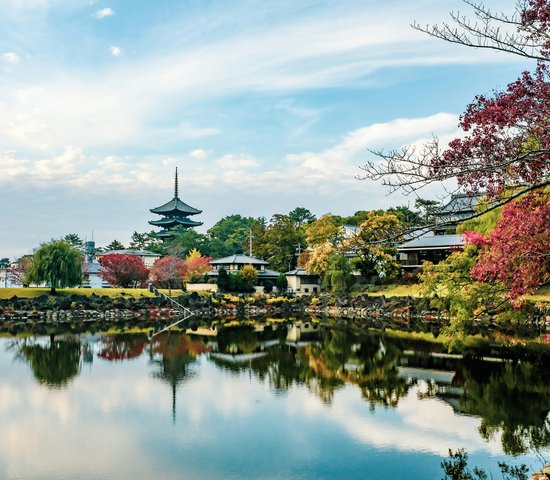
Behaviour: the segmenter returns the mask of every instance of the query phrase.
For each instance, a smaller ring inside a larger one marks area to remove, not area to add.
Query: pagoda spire
[[[178,198],[178,170],[176,166],[175,173],[175,185],[174,194],[174,198]]]

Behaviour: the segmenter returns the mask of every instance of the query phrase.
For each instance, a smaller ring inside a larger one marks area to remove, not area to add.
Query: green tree
[[[281,292],[285,292],[288,286],[288,282],[286,277],[284,273],[280,273],[278,277],[276,282],[276,286],[280,293]]]
[[[343,224],[348,225],[358,226],[365,220],[368,213],[368,211],[360,210],[356,211],[353,215],[346,217],[342,218],[342,220]]]
[[[5,257],[4,258],[0,258],[0,268],[5,269],[9,268],[10,267],[10,263],[9,258]]]
[[[297,207],[288,214],[289,218],[293,221],[296,228],[312,223],[316,218],[314,214],[309,210],[305,208],[301,207]]]
[[[397,252],[395,245],[401,240],[400,234],[406,227],[397,214],[391,213],[387,213],[383,211],[370,211],[361,225],[358,235],[350,241],[349,247],[357,252],[357,257],[355,264],[362,274],[366,276],[376,275],[383,279],[389,279],[397,277],[401,271],[401,266],[395,259]]]
[[[493,314],[500,308],[510,308],[509,303],[501,297],[505,289],[497,283],[484,283],[475,281],[469,273],[477,262],[480,251],[476,245],[465,245],[463,251],[454,252],[443,261],[435,265],[430,262],[424,262],[422,272],[419,277],[421,281],[424,295],[431,299],[432,306],[449,315],[449,324],[441,331],[451,339],[451,345],[461,342],[467,329],[474,319],[484,314]]]
[[[167,253],[172,256],[183,258],[193,249],[196,248],[206,255],[210,255],[209,242],[207,237],[193,229],[187,229],[182,227],[178,227],[173,230],[174,235],[171,240],[167,242],[166,249]]]
[[[433,218],[433,214],[436,209],[439,205],[438,201],[420,198],[415,199],[415,208],[420,211],[421,218],[425,224],[432,222]]]
[[[123,250],[126,248],[125,247],[122,243],[115,239],[109,244],[105,247],[107,251]]]
[[[301,228],[296,228],[295,224],[288,215],[275,214],[268,225],[265,224],[263,219],[256,220],[252,226],[253,240],[253,251],[254,255],[269,262],[272,269],[279,271],[286,271],[296,266],[297,260],[296,252],[299,245],[304,246],[305,242],[304,234]]]
[[[160,254],[164,254],[164,248],[162,240],[160,239],[154,231],[141,233],[134,231],[131,237],[131,242],[129,246],[130,249],[145,250]]]
[[[329,256],[327,264],[327,270],[324,276],[324,280],[327,286],[331,288],[331,291],[334,296],[343,296],[348,292],[352,282],[352,269],[350,261],[341,253],[336,253]]]
[[[225,292],[229,291],[230,286],[229,275],[225,268],[221,268],[218,272],[217,280],[217,284],[219,289],[221,292]]]
[[[33,255],[32,264],[29,273],[29,278],[31,282],[39,284],[45,282],[51,289],[51,294],[56,294],[56,288],[71,287],[79,284],[82,276],[82,255],[78,250],[63,240],[53,240],[48,243],[43,243]]]
[[[82,250],[84,246],[84,242],[83,241],[79,236],[78,234],[73,233],[71,234],[67,234],[64,238],[64,240],[72,246],[79,250]]]
[[[253,255],[257,257],[262,258],[267,253],[267,249],[265,247],[267,230],[268,226],[265,217],[261,217],[254,219],[251,226],[252,236],[252,245]],[[249,239],[245,239],[243,245],[243,251],[249,254]]]
[[[229,281],[229,291],[239,293],[243,292],[247,292],[249,291],[245,286],[245,284],[243,278],[239,272],[235,273],[232,273],[228,275]]]
[[[211,250],[208,254],[217,258],[238,253],[243,253],[243,247],[250,233],[250,230],[254,221],[253,217],[243,217],[237,213],[223,218],[206,232],[211,244]]]
[[[401,221],[404,224],[405,228],[410,229],[423,225],[425,222],[419,213],[414,211],[410,209],[406,206],[399,206],[395,207],[392,207],[386,210],[386,213],[391,214],[395,214]]]

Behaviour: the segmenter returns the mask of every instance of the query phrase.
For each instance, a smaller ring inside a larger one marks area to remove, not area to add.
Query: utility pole
[[[250,229],[249,238],[249,256],[252,257],[253,250],[252,245],[253,236],[252,233],[252,229]]]

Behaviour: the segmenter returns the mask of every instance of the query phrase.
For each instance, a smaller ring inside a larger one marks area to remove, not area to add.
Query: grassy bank
[[[421,287],[417,284],[406,285],[398,284],[388,284],[390,285],[372,286],[359,285],[352,290],[352,295],[358,295],[366,292],[369,296],[379,296],[383,295],[386,297],[398,297],[402,296],[421,297]],[[535,302],[550,302],[550,285],[546,285],[533,294],[526,296],[526,299]]]
[[[422,297],[420,285],[416,284],[405,285],[401,284],[390,284],[381,286],[363,285],[358,285],[353,288],[351,295],[355,296],[366,293],[370,296],[401,297],[411,296],[412,297]],[[87,288],[67,288],[57,290],[59,296],[77,294],[78,295],[89,296],[93,294],[98,296],[119,297],[130,297],[137,298],[155,296],[146,289],[120,288],[103,288],[99,289]],[[42,295],[49,295],[49,288],[0,288],[0,299],[9,299],[15,296],[22,298],[31,298],[38,297]],[[526,297],[528,300],[536,302],[550,302],[550,285],[543,287],[533,294]],[[182,291],[176,290],[172,290],[172,295],[176,296]],[[160,291],[168,295],[168,289]]]
[[[65,288],[65,289],[56,289],[58,296],[77,295],[90,296],[94,294],[98,296],[119,297],[131,297],[135,298],[146,297],[153,297],[155,296],[146,289],[120,288]],[[0,288],[0,299],[9,299],[15,296],[19,298],[31,298],[38,297],[42,295],[49,295],[50,288]],[[173,295],[181,292],[177,290],[172,290]],[[161,290],[163,293],[168,294],[168,290]]]

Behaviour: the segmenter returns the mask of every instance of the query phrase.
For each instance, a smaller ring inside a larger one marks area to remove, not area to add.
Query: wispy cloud
[[[100,20],[113,15],[114,11],[109,7],[104,8],[96,11],[94,15],[96,19]]]
[[[122,56],[123,52],[123,49],[117,46],[110,46],[110,51],[111,55],[115,57],[119,57]]]
[[[2,54],[2,58],[5,62],[15,64],[20,62],[20,58],[17,53],[13,52],[6,52]]]
[[[199,149],[195,149],[189,152],[189,156],[197,160],[203,160],[209,157],[212,152],[209,150]]]
[[[457,134],[458,115],[440,113],[426,117],[398,119],[357,129],[343,136],[339,142],[329,148],[316,152],[311,151],[290,153],[277,162],[272,162],[268,170],[260,170],[261,161],[250,154],[240,153],[229,153],[215,159],[208,160],[212,152],[202,149],[192,150],[183,158],[165,158],[161,160],[165,166],[184,165],[189,175],[186,181],[193,185],[217,184],[219,188],[231,189],[238,186],[254,191],[279,190],[291,192],[297,188],[316,188],[327,186],[335,193],[344,186],[358,185],[356,178],[360,171],[358,167],[369,158],[368,147],[377,148],[383,146],[398,147],[405,144],[426,142],[434,134],[450,138]],[[172,172],[155,168],[160,159],[154,157],[138,160],[129,156],[122,158],[113,154],[97,160],[79,148],[66,147],[59,155],[37,160],[17,157],[16,152],[8,151],[3,153],[0,169],[0,184],[24,177],[30,182],[43,183],[46,179],[50,184],[67,185],[78,185],[83,188],[102,189],[114,185],[124,184],[129,188],[139,190],[156,184],[158,189],[171,182]],[[121,176],[113,175],[113,171],[120,172]],[[192,163],[188,158],[202,161]]]
[[[238,155],[228,154],[216,160],[215,163],[218,167],[224,168],[230,170],[241,170],[256,167],[259,165],[257,160],[251,156],[242,154]]]

